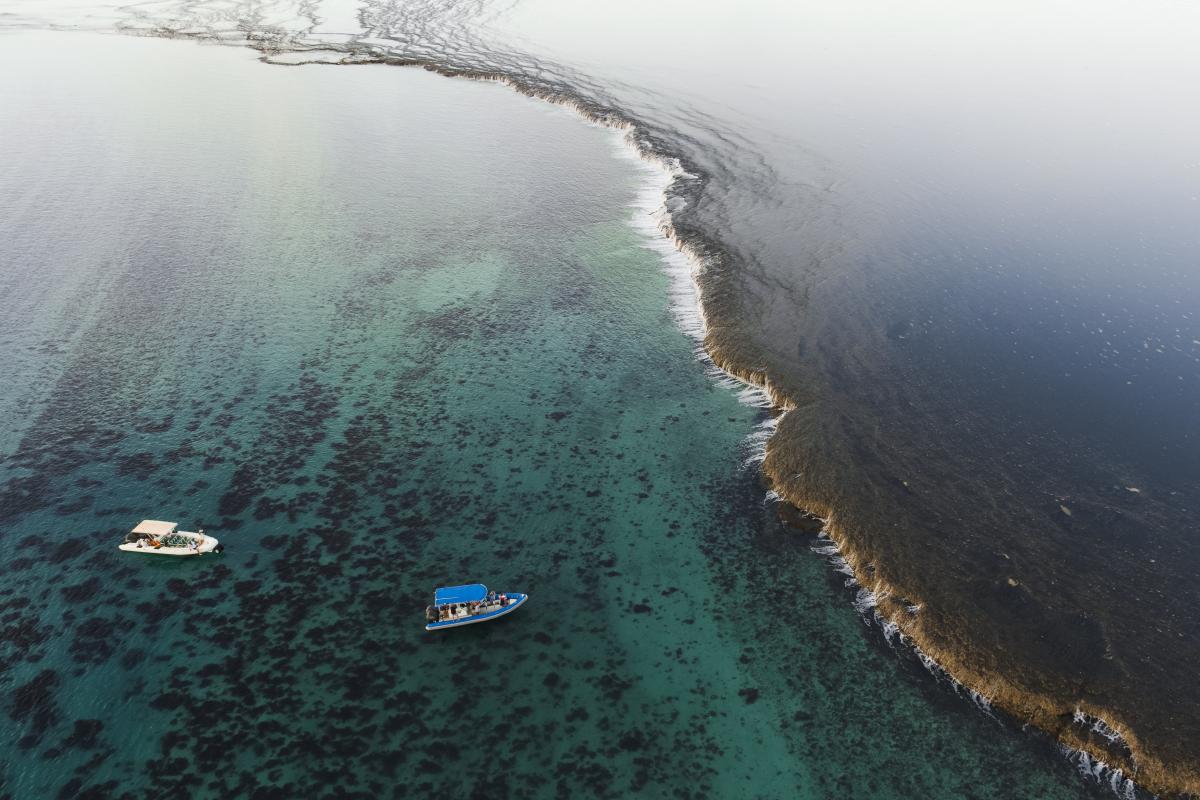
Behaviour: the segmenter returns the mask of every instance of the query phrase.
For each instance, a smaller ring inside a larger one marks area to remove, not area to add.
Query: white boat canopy
[[[177,523],[173,522],[154,520],[143,520],[130,532],[134,534],[147,534],[151,536],[165,536],[175,531]]]

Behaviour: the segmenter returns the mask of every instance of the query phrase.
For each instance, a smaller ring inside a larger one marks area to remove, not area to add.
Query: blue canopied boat
[[[523,604],[528,598],[527,594],[490,592],[484,584],[470,584],[458,586],[436,588],[434,604],[426,608],[427,625],[425,630],[435,630],[491,620],[510,613]]]

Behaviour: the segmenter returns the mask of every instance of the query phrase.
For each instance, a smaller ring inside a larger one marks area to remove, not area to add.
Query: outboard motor
[[[224,544],[218,543],[213,549],[213,553],[221,553],[224,549]]]

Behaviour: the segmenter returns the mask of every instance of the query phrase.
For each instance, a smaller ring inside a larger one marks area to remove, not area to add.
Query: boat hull
[[[188,547],[172,547],[164,546],[157,548],[144,544],[140,547],[135,543],[124,543],[119,545],[118,549],[127,552],[166,556],[185,557],[196,556],[208,553],[220,552],[218,540],[213,537],[202,534],[189,534],[201,539],[199,547],[195,549]]]
[[[492,612],[455,619],[428,623],[425,627],[427,631],[438,630],[489,621],[493,620],[513,612],[528,600],[528,594],[509,593],[509,597],[514,601],[502,608]]]

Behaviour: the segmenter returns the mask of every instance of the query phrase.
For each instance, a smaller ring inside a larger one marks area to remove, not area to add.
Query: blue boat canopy
[[[457,603],[474,602],[482,601],[488,593],[487,587],[482,584],[469,584],[450,587],[440,587],[435,590],[435,605],[441,605]]]

